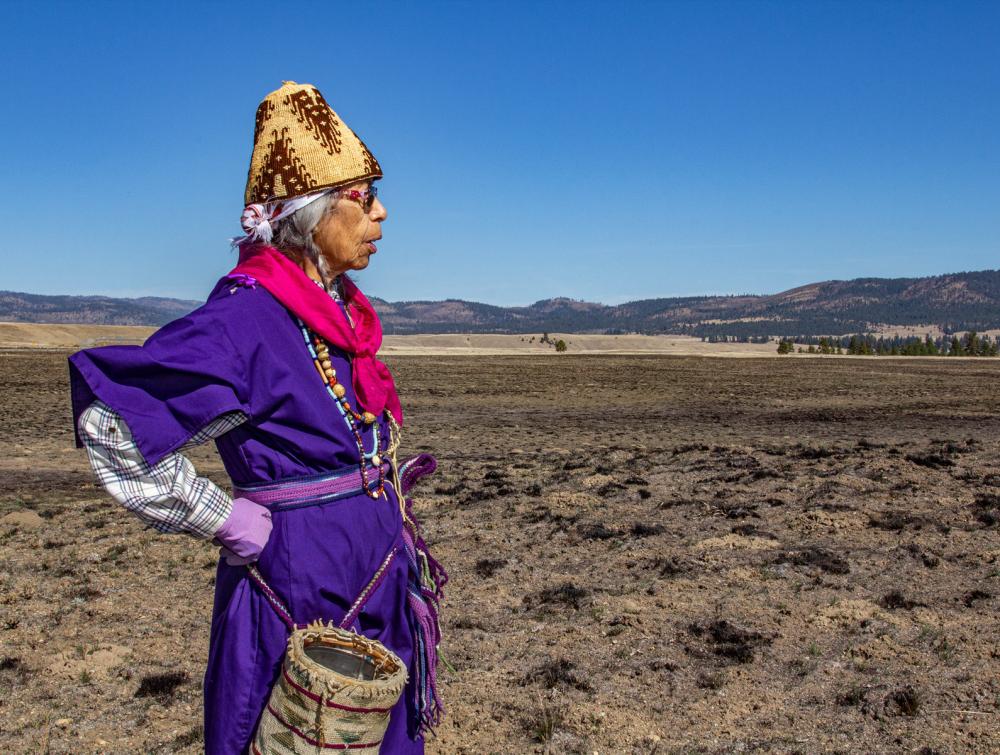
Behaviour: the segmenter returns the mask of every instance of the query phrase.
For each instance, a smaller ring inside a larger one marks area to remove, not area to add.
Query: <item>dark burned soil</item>
[[[392,363],[408,414],[404,452],[435,452],[441,470],[418,490],[417,507],[428,539],[451,574],[444,617],[445,653],[456,671],[442,673],[448,716],[427,750],[442,753],[1000,752],[1000,363],[944,360],[564,357],[393,358]],[[146,530],[91,483],[84,452],[71,449],[64,353],[10,352],[0,355],[0,429],[7,440],[0,517],[0,748],[4,752],[197,752],[200,748],[200,678],[206,658],[215,551],[210,545]],[[192,455],[201,470],[223,483],[221,467],[208,447]]]

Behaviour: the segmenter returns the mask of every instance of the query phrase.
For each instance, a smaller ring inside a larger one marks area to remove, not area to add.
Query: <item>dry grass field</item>
[[[549,343],[541,342],[542,335],[468,334],[386,335],[380,352],[384,355],[427,356],[452,355],[532,355],[553,354],[553,343],[560,338],[566,340],[571,353],[707,355],[720,356],[776,356],[776,347],[771,344],[708,344],[695,337],[659,335],[623,335],[565,334],[551,333]],[[111,344],[140,344],[155,331],[153,327],[0,322],[0,348],[43,348],[74,349]]]
[[[444,616],[445,653],[456,670],[442,674],[448,716],[427,748],[430,753],[700,753],[767,752],[1000,753],[1000,360],[730,359],[672,356],[570,355],[390,357],[407,413],[404,452],[435,452],[440,471],[417,491],[417,510],[432,548],[451,573]],[[207,544],[153,534],[93,486],[84,453],[72,448],[64,351],[0,351],[0,431],[5,441],[0,496],[0,753],[194,753],[200,751],[200,679],[206,656],[216,550]],[[192,455],[200,469],[224,484],[223,470],[208,446]]]

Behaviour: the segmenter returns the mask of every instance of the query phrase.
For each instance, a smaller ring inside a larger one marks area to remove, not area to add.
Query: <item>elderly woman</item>
[[[81,351],[69,358],[75,426],[100,482],[122,504],[159,532],[187,534],[221,544],[205,685],[205,749],[209,753],[247,753],[281,666],[289,631],[285,622],[340,621],[396,653],[408,668],[408,686],[391,713],[381,752],[423,753],[423,735],[441,713],[433,679],[438,635],[436,607],[445,576],[427,552],[401,499],[395,455],[402,415],[392,376],[376,356],[382,332],[374,309],[345,273],[367,267],[387,215],[372,183],[382,175],[379,163],[313,87],[286,82],[258,107],[242,224],[238,266],[217,284],[202,307],[157,331],[143,346],[112,346]],[[213,438],[233,484],[233,498],[195,471],[183,450]],[[249,574],[252,561],[287,608],[285,621]]]

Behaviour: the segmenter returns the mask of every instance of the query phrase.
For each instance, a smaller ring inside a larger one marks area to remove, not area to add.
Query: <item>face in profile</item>
[[[313,241],[325,259],[331,273],[337,275],[352,270],[361,270],[368,266],[370,256],[377,251],[375,243],[382,237],[381,224],[387,217],[386,209],[378,198],[368,193],[372,188],[372,182],[365,180],[343,187],[338,201],[322,218],[313,232]]]

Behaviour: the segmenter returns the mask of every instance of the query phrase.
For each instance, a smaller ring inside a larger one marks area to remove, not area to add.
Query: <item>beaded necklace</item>
[[[336,374],[330,359],[328,344],[318,335],[310,330],[301,319],[297,318],[305,343],[328,393],[332,398],[348,428],[353,434],[359,453],[360,470],[364,489],[370,498],[376,499],[385,495],[385,471],[383,463],[386,449],[382,447],[379,426],[373,413],[367,411],[360,413],[352,408],[346,396],[346,388],[336,380]],[[372,451],[365,451],[362,433],[362,426],[371,426],[373,437]],[[377,486],[372,487],[368,471],[368,461],[377,470],[378,476]]]

